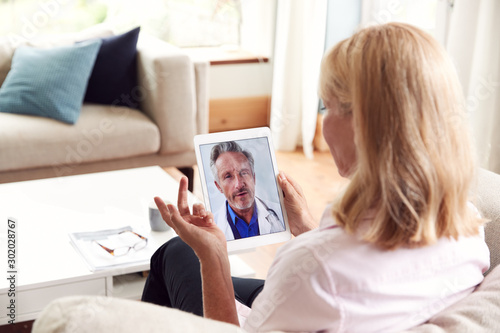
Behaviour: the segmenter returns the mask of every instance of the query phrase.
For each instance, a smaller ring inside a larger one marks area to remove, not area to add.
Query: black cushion
[[[87,89],[84,101],[92,103],[114,105],[119,105],[138,108],[138,101],[134,100],[134,95],[137,95],[138,84],[137,77],[137,48],[136,48],[140,27],[138,27],[130,31],[120,35],[102,38],[102,44],[96,59],[92,73],[88,83]]]

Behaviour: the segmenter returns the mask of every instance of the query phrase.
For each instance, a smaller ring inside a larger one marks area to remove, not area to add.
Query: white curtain
[[[481,166],[500,174],[500,19],[500,0],[455,0],[451,14],[446,47],[457,67],[466,98],[466,107],[472,126],[476,148]]]
[[[318,109],[318,85],[320,65],[324,50],[327,9],[327,0],[279,0],[277,8],[277,20],[274,58],[273,81],[270,125],[276,150],[292,151],[302,144],[306,156],[313,158],[313,141],[316,125],[316,120]]]

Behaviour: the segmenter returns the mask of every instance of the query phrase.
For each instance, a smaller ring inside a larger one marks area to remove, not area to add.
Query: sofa
[[[245,333],[242,329],[236,326],[207,319],[173,309],[136,301],[105,297],[75,296],[56,300],[49,304],[43,311],[35,322],[33,328],[32,333],[81,332],[148,332],[152,333],[163,332],[196,333],[200,332],[229,333]],[[476,204],[484,217],[491,221],[485,226],[486,238],[491,254],[491,269],[485,273],[485,278],[473,293],[464,299],[445,309],[421,325],[406,331],[423,333],[446,332],[500,332],[500,260],[500,175],[481,169],[479,177]]]
[[[193,141],[194,135],[208,132],[208,62],[194,61],[179,48],[141,32],[138,37],[136,58],[137,82],[136,90],[142,93],[133,107],[84,102],[78,119],[73,125],[45,117],[0,112],[0,183],[4,183],[27,180],[154,165],[165,167],[191,168],[196,162]],[[83,40],[108,37],[115,35],[107,25],[99,25],[77,33],[41,38],[35,41],[0,37],[0,85],[4,82],[11,67],[11,62],[16,49],[25,45],[43,48],[67,46]]]

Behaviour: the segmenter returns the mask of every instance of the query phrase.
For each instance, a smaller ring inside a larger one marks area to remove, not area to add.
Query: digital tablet
[[[267,127],[214,133],[195,136],[194,140],[197,161],[206,209],[212,212],[217,226],[225,233],[229,252],[233,253],[238,251],[288,240],[291,236],[283,201],[282,191],[277,182],[278,171],[270,131]]]

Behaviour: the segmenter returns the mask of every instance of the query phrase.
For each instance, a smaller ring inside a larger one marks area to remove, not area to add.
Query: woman
[[[195,252],[200,261],[204,316],[238,325],[238,317],[247,331],[347,331],[362,332],[403,330],[424,322],[434,314],[471,293],[482,280],[482,273],[489,267],[489,253],[482,234],[482,221],[468,202],[475,166],[463,120],[463,101],[455,72],[441,47],[429,35],[410,25],[391,23],[362,30],[337,45],[324,57],[319,91],[327,110],[324,120],[324,136],[341,175],[352,179],[342,197],[325,211],[318,228],[312,230],[314,224],[299,186],[282,172],[277,179],[285,194],[285,203],[294,238],[280,248],[270,269],[264,286],[252,286],[251,308],[234,301],[235,293],[230,275],[224,236],[201,205],[195,205],[191,215],[186,200],[186,180],[181,181],[178,209],[155,199],[164,219]],[[165,285],[170,283],[163,273],[152,272],[153,279]],[[146,297],[155,288],[149,280],[145,290]],[[166,251],[160,254],[164,264],[160,271],[166,271]]]

